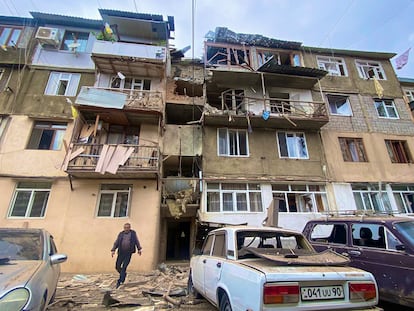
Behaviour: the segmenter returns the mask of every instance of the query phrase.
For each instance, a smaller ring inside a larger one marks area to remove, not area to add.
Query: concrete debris
[[[163,263],[158,266],[158,269],[148,272],[137,272],[129,271],[125,282],[116,290],[117,273],[87,274],[68,274],[62,273],[58,285],[55,300],[47,309],[48,311],[65,310],[106,310],[151,311],[172,309],[179,310],[216,310],[213,306],[204,300],[195,299],[188,295],[187,290],[187,284],[189,269],[188,264],[184,264],[168,265]]]

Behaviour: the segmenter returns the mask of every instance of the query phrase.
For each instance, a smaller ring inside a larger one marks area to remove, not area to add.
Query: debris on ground
[[[150,272],[128,272],[125,283],[116,289],[116,282],[118,278],[118,273],[89,274],[61,274],[54,302],[48,306],[47,310],[51,311],[60,310],[119,310],[150,311],[171,309],[180,310],[216,310],[207,301],[192,298],[187,292],[187,284],[189,269],[188,264],[182,265],[167,265],[163,263],[158,266],[158,269]]]

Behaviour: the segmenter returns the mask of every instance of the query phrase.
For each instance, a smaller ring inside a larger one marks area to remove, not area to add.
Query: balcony
[[[163,100],[161,92],[155,91],[136,90],[112,88],[92,87],[82,86],[81,90],[76,99],[75,103],[79,105],[106,108],[111,108],[128,110],[151,111],[162,113],[163,109]]]
[[[159,168],[159,145],[147,142],[142,144],[99,144],[77,143],[72,143],[69,148],[63,166],[63,170],[74,177],[86,178],[154,178],[158,176]]]
[[[265,97],[266,98],[250,97],[244,96],[243,93],[235,94],[236,93],[223,92],[221,96],[221,107],[210,107],[205,110],[205,124],[212,125],[228,125],[230,121],[232,125],[243,127],[258,127],[262,128],[267,127],[296,128],[307,129],[319,129],[330,120],[324,102]]]
[[[165,68],[167,47],[142,44],[119,42],[113,42],[100,40],[96,40],[92,49],[92,58],[99,72],[108,73],[121,72],[126,75],[131,76],[141,76],[158,77],[162,75]]]

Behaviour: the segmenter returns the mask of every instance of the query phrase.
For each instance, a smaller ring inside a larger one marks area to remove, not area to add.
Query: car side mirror
[[[50,260],[52,265],[57,264],[59,264],[65,262],[67,259],[67,255],[63,254],[55,254],[50,256]]]
[[[401,244],[397,245],[395,247],[396,250],[401,251],[405,251],[406,247],[405,249],[405,245]]]

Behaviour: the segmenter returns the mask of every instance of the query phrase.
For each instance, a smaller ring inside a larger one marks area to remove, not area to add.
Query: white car
[[[44,311],[49,303],[53,300],[60,272],[60,268],[59,264],[67,260],[67,256],[63,254],[57,254],[56,246],[51,235],[45,229],[28,229],[0,228],[0,311]]]
[[[347,266],[349,259],[331,251],[317,253],[301,233],[277,228],[261,227],[236,226],[217,229],[210,232],[205,241],[200,254],[191,257],[188,285],[189,292],[196,297],[203,296],[219,309],[225,311],[238,310],[243,311],[252,310],[382,310],[376,307],[378,300],[378,291],[376,281],[371,273]]]

